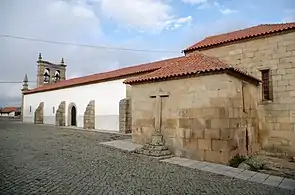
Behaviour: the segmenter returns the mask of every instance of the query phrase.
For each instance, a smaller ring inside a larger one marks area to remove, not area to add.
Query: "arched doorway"
[[[72,106],[71,111],[71,126],[77,126],[77,124],[76,117],[77,119],[76,114],[76,107],[74,106]]]
[[[76,107],[75,102],[74,104],[73,102],[69,104],[68,108],[67,121],[67,125],[70,126],[77,126],[77,105]]]

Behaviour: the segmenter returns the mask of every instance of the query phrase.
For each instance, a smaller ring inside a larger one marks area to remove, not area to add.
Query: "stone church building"
[[[119,131],[125,133],[132,132],[133,141],[145,145],[141,152],[145,154],[156,156],[173,154],[199,160],[223,163],[227,163],[232,157],[238,154],[251,154],[261,149],[273,149],[295,155],[295,23],[260,25],[228,33],[208,37],[182,51],[184,55],[179,57],[87,76],[66,80],[65,75],[66,66],[63,61],[59,64],[53,64],[44,60],[39,55],[38,64],[38,88],[28,90],[27,78],[25,78],[23,88],[23,122],[51,124],[61,126],[75,126],[87,128]]]

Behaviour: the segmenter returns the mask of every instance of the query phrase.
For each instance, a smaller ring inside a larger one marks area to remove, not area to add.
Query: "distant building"
[[[0,116],[19,116],[21,113],[21,109],[18,107],[5,107],[1,109],[0,112]]]

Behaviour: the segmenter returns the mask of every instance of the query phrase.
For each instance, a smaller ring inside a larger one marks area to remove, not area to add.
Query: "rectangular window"
[[[262,84],[262,94],[263,100],[271,100],[270,89],[270,70],[268,69],[266,70],[261,70]]]
[[[246,112],[245,99],[245,87],[246,83],[242,82],[242,100],[243,112],[247,113]]]
[[[30,105],[29,111],[31,114],[32,109]]]
[[[55,112],[55,107],[53,107],[53,115]]]

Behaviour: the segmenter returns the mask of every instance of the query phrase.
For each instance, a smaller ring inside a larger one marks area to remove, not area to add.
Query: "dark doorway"
[[[76,126],[77,125],[76,120],[76,107],[74,106],[72,106],[71,111],[71,126]]]

